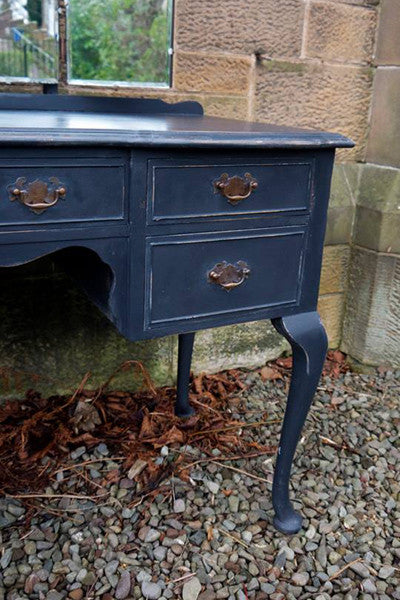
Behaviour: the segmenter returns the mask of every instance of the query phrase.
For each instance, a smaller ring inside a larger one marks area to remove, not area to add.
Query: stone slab
[[[390,364],[396,367],[400,367],[400,256],[380,253],[356,247],[353,250],[349,278],[349,285],[346,312],[344,319],[342,349],[359,362],[373,365]]]
[[[173,347],[171,338],[167,338],[135,343],[129,342],[119,335],[113,326],[73,283],[70,279],[57,271],[49,258],[44,258],[24,266],[13,269],[1,268],[0,311],[0,398],[32,388],[45,393],[67,393],[78,386],[86,372],[92,373],[87,386],[94,388],[105,382],[118,366],[125,361],[134,359],[142,361],[151,373],[156,383],[164,384],[173,381],[172,362]],[[116,377],[113,386],[127,389],[140,385],[143,379],[130,369]]]
[[[344,313],[345,302],[344,293],[338,293],[336,294],[328,294],[319,297],[318,308],[322,321],[327,331],[329,347],[332,348],[337,348],[340,344],[342,332],[342,325]]]
[[[346,288],[349,264],[350,252],[350,247],[347,245],[334,245],[332,246],[326,246],[324,250],[321,277],[320,287],[319,291],[320,295],[344,292]]]
[[[279,335],[268,321],[260,321],[256,322],[225,327],[209,329],[196,333],[193,361],[193,372],[206,372],[211,373],[232,368],[253,368],[261,366],[280,355],[283,351],[288,349],[289,345],[283,337]],[[175,365],[177,355],[175,351]]]
[[[378,67],[374,81],[374,87],[371,122],[367,152],[366,157],[367,162],[400,167],[400,137],[398,133],[400,129],[400,111],[399,107],[400,89],[400,67]]]
[[[361,172],[355,217],[353,239],[355,244],[371,249],[388,253],[400,253],[400,169],[376,166],[367,164],[361,168]]]
[[[174,60],[173,84],[175,89],[179,91],[201,92],[204,91],[216,94],[224,93],[229,94],[244,95],[248,94],[250,86],[251,60],[248,56],[222,55],[177,51]]]
[[[375,55],[375,62],[379,65],[400,65],[400,46],[399,42],[400,34],[400,4],[399,0],[381,0],[376,52]]]
[[[326,1],[324,2],[311,2],[309,12],[305,55],[309,57],[347,63],[370,64],[374,47],[375,31],[377,16],[375,9]]]
[[[368,116],[372,86],[372,69],[346,66],[336,66],[310,63],[273,61],[264,60],[259,62],[256,71],[256,83],[255,112],[256,120],[286,125],[294,125],[302,127],[320,128],[341,133],[351,137],[356,143],[355,149],[345,151],[346,160],[363,159],[365,151],[368,123]]]
[[[206,115],[241,120],[248,120],[250,116],[250,100],[249,96],[241,97],[235,96],[219,95],[217,96],[206,94],[202,96],[198,100],[202,105]]]
[[[327,225],[325,237],[325,245],[344,244],[349,244],[351,241],[356,202],[360,173],[360,165],[351,163],[345,164],[336,164],[333,171]]]
[[[325,239],[325,244],[329,245],[334,244],[343,244],[350,243],[352,234],[352,224],[353,224],[355,208],[352,206],[338,206],[340,207],[330,206],[328,210],[328,215]]]
[[[253,55],[257,52],[273,57],[295,57],[300,55],[304,12],[304,3],[300,0],[288,0],[284,2],[272,0],[215,0],[177,0],[175,14],[175,49],[212,52],[217,51]],[[235,84],[235,73],[231,72],[232,84]]]

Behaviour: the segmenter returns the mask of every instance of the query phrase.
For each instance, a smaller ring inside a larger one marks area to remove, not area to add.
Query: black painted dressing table
[[[117,99],[50,95],[2,95],[0,99],[0,266],[20,265],[53,252],[125,337],[138,340],[179,333],[179,359],[176,413],[185,417],[193,412],[188,402],[188,383],[195,330],[269,318],[277,330],[290,341],[293,351],[293,372],[275,472],[273,495],[276,528],[290,534],[301,528],[301,518],[289,503],[289,478],[294,452],[321,373],[327,345],[326,335],[316,310],[329,191],[335,148],[354,145],[342,135],[206,117],[200,105],[192,101],[171,105],[158,100]]]

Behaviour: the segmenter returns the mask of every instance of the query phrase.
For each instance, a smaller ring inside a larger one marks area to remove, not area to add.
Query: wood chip
[[[137,459],[129,470],[127,477],[132,480],[136,477],[144,470],[148,463],[146,461],[139,459]]]

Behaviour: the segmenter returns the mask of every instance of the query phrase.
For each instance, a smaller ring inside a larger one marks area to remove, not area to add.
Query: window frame
[[[53,79],[4,76],[0,75],[0,84],[20,84],[36,86],[40,85],[47,86],[54,86],[78,88],[92,88],[109,90],[146,88],[150,90],[167,90],[172,88],[173,82],[174,29],[175,19],[175,0],[167,0],[169,4],[169,29],[168,33],[169,43],[169,47],[167,51],[168,59],[168,81],[164,83],[160,82],[140,82],[74,79],[70,77],[70,63],[68,33],[68,0],[57,0],[58,40],[58,77]]]

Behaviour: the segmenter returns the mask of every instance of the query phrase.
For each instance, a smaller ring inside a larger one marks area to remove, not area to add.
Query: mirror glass
[[[57,0],[0,0],[0,78],[24,78],[34,81],[53,82],[57,80],[58,70],[58,37]]]
[[[69,50],[69,80],[73,82],[90,82],[128,84],[137,83],[146,85],[170,85],[172,0],[69,0],[67,18]]]

